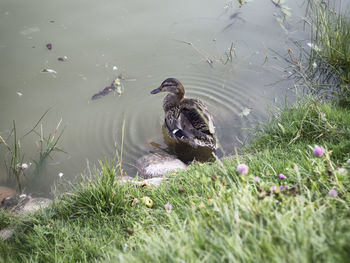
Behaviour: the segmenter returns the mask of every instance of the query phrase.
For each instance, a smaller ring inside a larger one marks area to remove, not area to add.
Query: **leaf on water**
[[[47,49],[50,50],[52,49],[52,45],[53,44],[49,43],[47,44],[46,45]]]
[[[251,110],[250,108],[244,108],[240,114],[241,117],[246,116],[248,116],[250,114]]]

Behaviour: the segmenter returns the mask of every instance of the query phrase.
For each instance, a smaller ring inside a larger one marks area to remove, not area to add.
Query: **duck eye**
[[[165,84],[164,82],[162,86],[164,87],[175,86],[176,86],[175,83],[171,82],[165,82]]]

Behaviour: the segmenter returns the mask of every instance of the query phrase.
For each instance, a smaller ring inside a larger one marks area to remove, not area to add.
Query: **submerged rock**
[[[170,155],[161,153],[153,153],[144,156],[138,159],[136,164],[140,177],[146,179],[156,177],[160,177],[169,172],[173,172],[182,169],[186,169],[187,165],[180,160]]]

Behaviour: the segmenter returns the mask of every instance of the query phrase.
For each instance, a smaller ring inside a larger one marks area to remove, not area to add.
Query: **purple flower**
[[[167,210],[167,212],[171,212],[172,210],[172,205],[168,203],[164,205],[165,210]]]
[[[314,151],[313,149],[313,153],[318,157],[320,157],[324,154],[324,150],[323,148],[319,146],[315,146]]]
[[[286,177],[284,174],[280,173],[279,176],[279,178],[283,180],[287,178]]]
[[[339,168],[338,171],[340,174],[346,174],[347,172],[348,171],[344,168]]]
[[[260,182],[260,178],[257,176],[255,176],[253,180],[255,181],[253,182],[259,183]]]
[[[275,186],[273,186],[270,188],[271,192],[275,192],[277,190],[277,186],[273,185]]]
[[[245,164],[239,164],[237,167],[237,171],[238,173],[243,175],[248,174],[248,169],[249,169],[247,165]]]
[[[285,185],[285,189],[288,190],[289,189],[289,185],[287,185],[289,184]]]
[[[284,189],[284,186],[282,185],[279,187],[281,191]]]
[[[336,190],[335,189],[331,189],[328,194],[334,196],[332,197],[337,197],[338,194]]]

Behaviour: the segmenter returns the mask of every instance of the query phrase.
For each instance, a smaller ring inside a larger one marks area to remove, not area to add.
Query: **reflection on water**
[[[152,96],[149,92],[160,85],[163,80],[169,77],[178,78],[184,85],[187,97],[198,98],[205,102],[215,119],[217,135],[225,153],[230,154],[246,140],[248,130],[265,117],[267,105],[285,96],[288,82],[269,85],[281,80],[284,64],[276,59],[271,50],[284,54],[290,39],[306,38],[302,31],[303,1],[285,1],[292,14],[287,17],[270,1],[253,1],[239,8],[238,1],[182,0],[171,2],[158,0],[150,1],[67,1],[45,1],[3,0],[0,4],[0,90],[0,135],[7,138],[15,118],[19,134],[28,131],[49,107],[51,111],[42,122],[44,132],[53,131],[61,117],[66,128],[59,146],[69,154],[54,153],[41,172],[40,180],[25,185],[28,192],[47,193],[54,182],[64,179],[73,180],[78,175],[85,172],[87,160],[94,164],[105,157],[111,158],[121,150],[122,125],[125,119],[125,131],[123,153],[125,169],[129,175],[135,174],[134,164],[139,157],[149,152],[163,150],[180,155],[188,151],[165,142],[162,132],[164,114],[162,108],[163,96]],[[27,162],[38,159],[37,143],[39,137],[29,136],[20,143]],[[92,96],[102,91],[112,83],[121,73],[123,91],[112,90],[97,100],[91,100]],[[0,167],[0,184],[6,184],[6,170],[2,161]],[[247,116],[239,115],[246,107],[252,110]],[[63,173],[62,179],[58,174]]]

